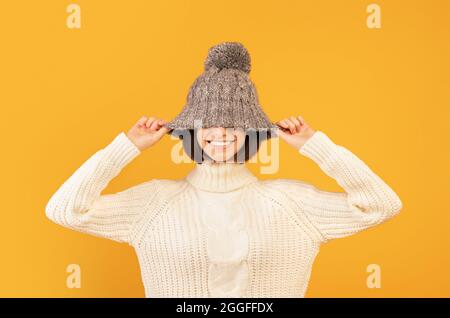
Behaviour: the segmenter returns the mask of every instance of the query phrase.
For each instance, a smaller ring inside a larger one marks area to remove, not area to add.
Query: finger
[[[143,126],[146,122],[148,118],[146,117],[148,116],[143,116],[138,120],[137,125],[138,126]]]
[[[302,126],[303,125],[305,124],[304,118],[302,116],[298,116],[297,118],[300,122]]]
[[[154,117],[150,117],[146,122],[145,125],[148,129],[149,128],[155,119]]]
[[[169,129],[164,126],[160,126],[162,127],[156,132],[156,135],[158,135],[158,137],[161,137],[169,131]]]
[[[292,133],[290,134],[295,134],[296,132],[296,128],[294,123],[289,120],[291,119],[286,119],[286,123],[288,124],[290,132]]]
[[[276,123],[276,124],[282,127],[283,128],[288,129],[289,127],[287,123],[286,124],[285,120],[281,120]]]
[[[161,127],[164,128],[166,128],[168,131],[172,131],[174,129],[172,128],[167,126],[169,122],[165,120],[163,120],[162,124],[161,122]]]
[[[161,128],[162,127],[164,127],[168,122],[166,120],[162,119],[161,118],[158,122],[158,127],[156,128],[157,130]],[[170,129],[166,127],[168,130],[172,130]]]
[[[282,123],[282,127],[289,130],[292,134],[293,133],[292,129],[295,127],[290,121],[289,119],[284,119],[279,122]]]
[[[299,120],[293,116],[290,117],[291,122],[293,122],[296,128],[296,132],[300,132],[301,130],[301,125]]]
[[[158,130],[159,126],[159,119],[155,119],[152,123],[150,127],[150,130],[154,130],[154,131]]]

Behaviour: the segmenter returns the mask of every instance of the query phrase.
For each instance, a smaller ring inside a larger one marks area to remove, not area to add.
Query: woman
[[[58,189],[46,206],[46,214],[52,221],[72,229],[130,244],[134,247],[139,259],[146,297],[304,297],[313,262],[321,244],[329,240],[351,235],[385,221],[399,213],[403,204],[394,191],[354,154],[342,146],[336,144],[322,131],[311,128],[300,116],[287,118],[272,124],[260,107],[255,87],[248,77],[250,70],[250,56],[241,43],[225,42],[210,48],[205,64],[205,71],[193,84],[182,112],[171,122],[152,117],[143,117],[126,134],[122,132],[108,145],[94,154]],[[195,162],[195,168],[184,178],[179,180],[153,179],[114,194],[101,194],[111,180],[138,155],[155,144],[167,133],[182,138],[185,151]],[[301,154],[311,159],[343,188],[345,192],[329,192],[321,190],[306,182],[288,179],[260,180],[244,164],[257,152],[261,141],[278,135]]]

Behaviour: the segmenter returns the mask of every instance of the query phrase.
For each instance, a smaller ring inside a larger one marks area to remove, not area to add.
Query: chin
[[[233,158],[234,154],[232,154],[226,158],[224,160],[223,156],[217,157],[219,156],[215,156],[208,154],[207,154],[214,162],[221,163],[229,163],[234,162]]]

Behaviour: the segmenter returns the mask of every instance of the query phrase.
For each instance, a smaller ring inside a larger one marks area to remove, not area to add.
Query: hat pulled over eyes
[[[270,121],[260,105],[257,91],[249,76],[251,68],[251,58],[246,48],[240,42],[223,42],[210,48],[204,64],[204,72],[196,78],[189,90],[186,102],[181,112],[171,121],[163,125],[169,129],[169,134],[176,134],[187,129],[209,128],[213,127],[236,128],[241,128],[247,131],[264,131],[268,133],[267,139],[272,135],[271,130],[278,127]]]

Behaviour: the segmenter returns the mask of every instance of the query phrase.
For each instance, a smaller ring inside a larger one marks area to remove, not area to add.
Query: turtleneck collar
[[[201,164],[196,164],[194,169],[190,171],[186,177],[187,181],[197,188],[201,190],[213,192],[226,192],[233,191],[257,180],[257,178],[247,167],[244,163],[209,163],[205,162]]]

